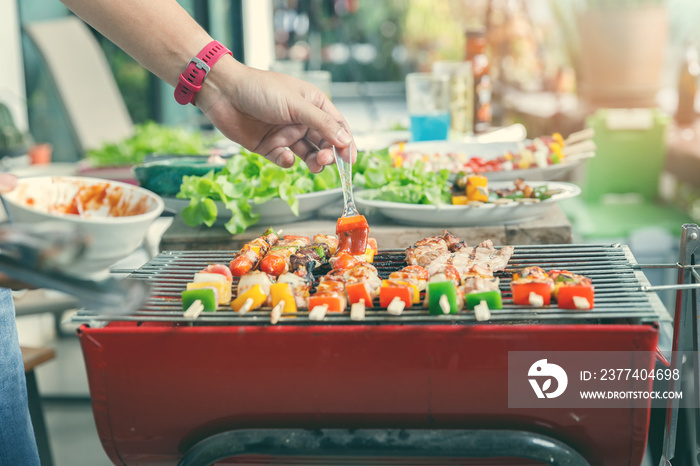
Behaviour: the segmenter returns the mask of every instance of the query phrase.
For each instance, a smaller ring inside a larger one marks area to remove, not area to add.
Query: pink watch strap
[[[179,81],[174,92],[175,100],[182,105],[186,105],[193,102],[196,93],[201,89],[202,85],[212,66],[225,54],[233,54],[223,45],[217,41],[213,41],[206,46],[194,57],[190,61],[185,71],[179,77]]]

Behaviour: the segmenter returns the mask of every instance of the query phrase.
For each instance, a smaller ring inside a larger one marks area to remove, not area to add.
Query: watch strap
[[[193,102],[196,94],[201,88],[203,83],[211,68],[221,57],[227,54],[232,55],[231,51],[217,41],[212,41],[206,46],[194,57],[190,60],[185,71],[180,75],[174,92],[175,100],[182,105],[186,105]]]

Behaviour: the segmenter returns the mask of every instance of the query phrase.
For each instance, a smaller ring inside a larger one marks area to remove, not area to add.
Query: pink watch
[[[185,71],[179,77],[179,81],[174,92],[175,100],[182,105],[186,105],[193,102],[196,93],[200,90],[205,79],[212,67],[223,55],[228,54],[232,55],[232,52],[218,41],[213,41],[206,46],[194,57],[190,61]]]

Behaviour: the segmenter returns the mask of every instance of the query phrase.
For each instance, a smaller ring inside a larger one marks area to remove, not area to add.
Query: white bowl
[[[64,271],[73,275],[89,278],[106,274],[109,266],[131,254],[140,246],[150,225],[163,212],[164,204],[160,196],[140,187],[120,182],[95,178],[68,176],[39,176],[19,179],[16,188],[3,196],[5,205],[12,222],[26,224],[50,221],[68,222],[76,227],[77,233],[87,236],[89,242],[86,250],[79,260]],[[79,214],[64,213],[77,207]],[[83,202],[74,202],[79,198]]]

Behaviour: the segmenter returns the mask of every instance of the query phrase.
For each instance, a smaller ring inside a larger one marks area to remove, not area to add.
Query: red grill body
[[[198,441],[220,432],[247,428],[353,428],[516,429],[545,434],[571,445],[593,465],[640,465],[644,453],[649,425],[649,408],[590,409],[508,409],[508,351],[640,351],[650,355],[631,369],[653,369],[659,329],[652,321],[631,319],[595,320],[574,323],[529,320],[488,323],[459,322],[385,323],[303,323],[301,316],[289,325],[230,324],[194,325],[179,321],[112,321],[103,326],[82,325],[78,331],[84,355],[98,433],[105,450],[116,465],[173,465]],[[596,298],[596,306],[606,313],[604,285]],[[651,381],[633,383],[636,390],[651,389]],[[480,461],[470,464],[497,464]]]

